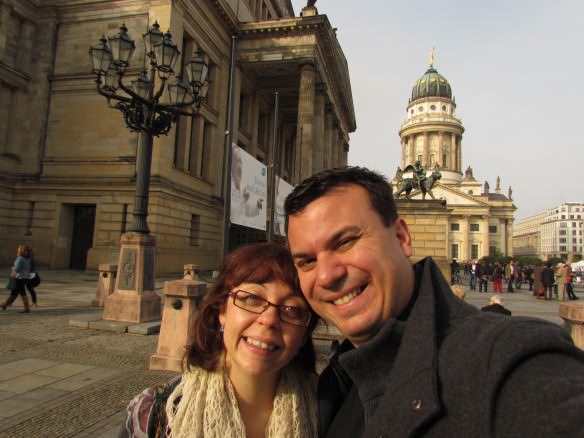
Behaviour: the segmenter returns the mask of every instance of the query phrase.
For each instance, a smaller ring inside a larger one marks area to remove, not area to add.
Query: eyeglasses
[[[252,313],[260,314],[266,311],[270,305],[278,309],[279,318],[283,321],[295,325],[306,327],[309,325],[312,315],[310,311],[304,308],[287,305],[277,305],[272,303],[257,295],[241,290],[237,290],[228,293],[229,296],[233,298],[233,304],[237,307]]]

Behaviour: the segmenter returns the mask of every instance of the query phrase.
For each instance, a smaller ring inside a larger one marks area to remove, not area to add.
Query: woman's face
[[[224,327],[223,337],[226,353],[226,372],[231,381],[235,386],[238,381],[252,377],[277,377],[281,369],[294,358],[305,341],[308,328],[281,321],[278,308],[270,306],[261,314],[252,313],[234,305],[233,298],[229,296],[219,316],[220,322]],[[280,281],[273,281],[264,284],[252,283],[243,283],[235,287],[232,291],[242,290],[258,296],[276,305],[287,305],[309,309],[307,304],[303,297],[294,294],[288,285]]]

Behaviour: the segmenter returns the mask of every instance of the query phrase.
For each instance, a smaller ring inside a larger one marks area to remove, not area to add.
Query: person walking
[[[533,294],[537,299],[541,299],[545,298],[545,294],[542,281],[542,276],[543,266],[542,262],[538,262],[535,267],[532,273],[533,289]]]
[[[502,293],[502,270],[501,266],[499,262],[496,262],[493,271],[492,278],[493,276],[493,281],[494,293]]]
[[[567,295],[570,300],[577,300],[578,298],[575,294],[573,288],[573,273],[570,262],[567,262],[565,266],[566,285],[565,287]]]
[[[30,306],[28,298],[26,294],[25,287],[26,282],[29,277],[31,271],[30,268],[30,260],[27,256],[27,247],[21,243],[17,248],[16,258],[12,267],[10,277],[14,280],[10,295],[7,300],[0,304],[0,307],[4,310],[12,305],[18,295],[20,295],[23,301],[24,309],[21,313],[30,313]]]
[[[507,292],[509,293],[513,293],[513,288],[514,274],[515,268],[512,261],[508,261],[510,262],[505,266],[505,274],[507,285]]]
[[[557,300],[565,301],[566,289],[566,279],[565,268],[563,263],[558,263],[555,270],[556,281],[558,290],[557,295]]]
[[[543,270],[542,269],[541,278],[542,284],[544,288],[545,292],[545,300],[552,300],[553,296],[553,288],[555,281],[555,276],[554,271],[551,267],[551,263],[547,261]]]
[[[39,281],[38,275],[36,271],[36,265],[32,249],[29,245],[26,248],[27,256],[30,261],[30,273],[28,278],[25,283],[26,288],[31,296],[32,304],[33,307],[38,307],[37,300],[37,295],[35,289],[35,284],[38,285],[38,279]]]

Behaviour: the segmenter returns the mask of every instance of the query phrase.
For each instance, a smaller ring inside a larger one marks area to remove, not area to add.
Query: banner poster
[[[285,236],[285,218],[284,205],[286,197],[292,192],[293,186],[289,184],[278,176],[276,176],[276,192],[275,194],[276,204],[274,222],[274,233],[281,236]]]
[[[235,144],[232,144],[232,151],[231,180],[231,206],[230,219],[231,223],[261,230],[266,230],[267,174],[267,167],[246,152]]]

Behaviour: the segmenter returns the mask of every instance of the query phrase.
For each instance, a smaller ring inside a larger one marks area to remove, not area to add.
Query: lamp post
[[[136,188],[132,224],[122,238],[115,293],[106,298],[103,319],[133,322],[142,322],[155,319],[160,316],[159,299],[154,292],[154,257],[155,237],[151,236],[147,221],[153,137],[168,133],[180,115],[195,116],[205,99],[208,88],[208,65],[204,60],[200,51],[196,51],[185,67],[189,83],[183,83],[182,75],[178,74],[172,82],[170,80],[180,53],[169,32],[162,34],[159,23],[155,22],[143,36],[148,64],[129,86],[123,81],[135,48],[135,43],[128,35],[126,26],[122,25],[118,33],[108,39],[104,36],[89,50],[96,79],[97,92],[106,98],[109,106],[121,112],[125,123],[130,130],[139,133],[139,138],[136,162]],[[165,90],[168,95],[168,101],[161,101]],[[129,292],[134,292],[134,297],[128,300]]]

